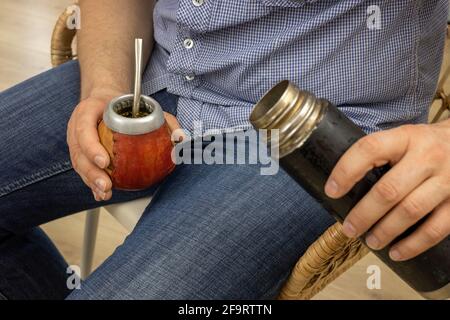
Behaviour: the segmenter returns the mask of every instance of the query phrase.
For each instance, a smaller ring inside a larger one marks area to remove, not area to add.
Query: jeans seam
[[[63,161],[65,162],[55,164],[49,168],[45,168],[31,174],[31,175],[23,177],[8,184],[0,188],[0,198],[12,192],[42,180],[63,172],[65,172],[71,169],[71,161]]]

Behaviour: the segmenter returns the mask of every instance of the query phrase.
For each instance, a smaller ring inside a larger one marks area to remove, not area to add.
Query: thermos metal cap
[[[140,106],[140,110],[145,111],[149,115],[133,118],[124,116],[119,113],[122,111],[131,109],[133,104],[133,94],[128,94],[126,95],[120,96],[111,100],[104,112],[103,116],[103,120],[106,126],[115,132],[130,135],[139,135],[148,133],[158,129],[163,125],[165,121],[162,109],[158,102],[152,98],[141,94]]]
[[[250,121],[255,129],[279,130],[278,143],[270,140],[271,135],[267,135],[267,142],[278,144],[280,158],[290,153],[299,147],[304,143],[320,121],[327,108],[329,102],[325,100],[316,98],[314,94],[301,90],[291,82],[284,80],[276,85],[271,89],[257,102],[252,111],[250,117]]]

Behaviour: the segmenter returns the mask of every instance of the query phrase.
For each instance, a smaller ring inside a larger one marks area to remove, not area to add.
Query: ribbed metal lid
[[[286,80],[277,84],[271,89],[257,102],[252,111],[250,117],[251,124],[257,129],[278,130],[278,141],[270,141],[271,135],[267,135],[266,142],[278,145],[279,151],[279,158],[283,157],[302,145],[310,135],[320,121],[327,107],[328,102],[322,99],[318,99],[310,92],[301,90],[293,83]]]

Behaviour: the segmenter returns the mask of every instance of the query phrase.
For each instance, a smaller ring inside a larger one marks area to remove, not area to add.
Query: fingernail
[[[105,193],[97,188],[95,188],[95,192],[100,199],[101,200],[105,200],[106,197],[106,193]]]
[[[100,156],[95,156],[94,161],[97,166],[103,169],[104,167],[105,169],[106,163],[106,159],[104,157]]]
[[[343,225],[343,231],[346,236],[351,238],[356,237],[356,230],[354,226],[349,222],[345,221]]]
[[[380,245],[380,242],[378,238],[372,234],[369,234],[366,238],[366,243],[370,248],[374,249],[378,249]]]
[[[329,179],[325,186],[325,193],[329,196],[336,196],[339,190],[339,187],[337,183],[332,179]]]
[[[104,193],[106,186],[106,182],[102,179],[98,178],[100,179],[96,179],[95,182],[96,186],[101,190],[99,191],[103,191]]]
[[[97,194],[92,190],[92,193],[94,197],[95,201],[99,201]]]
[[[394,261],[398,261],[402,260],[402,256],[400,252],[396,249],[392,249],[389,254],[391,259]]]

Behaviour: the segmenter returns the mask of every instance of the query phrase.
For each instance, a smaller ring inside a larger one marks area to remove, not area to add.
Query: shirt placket
[[[176,18],[177,27],[175,44],[174,45],[167,63],[167,69],[171,74],[170,81],[168,87],[169,91],[180,96],[178,108],[187,107],[183,98],[192,98],[193,91],[201,85],[201,77],[196,69],[196,65],[198,65],[202,47],[202,34],[208,31],[209,23],[212,15],[214,4],[219,0],[180,0]],[[202,103],[194,100],[190,100],[191,110],[183,110],[188,112],[193,120],[201,120],[202,116]]]
[[[201,34],[207,30],[212,11],[213,0],[180,0],[179,6],[176,19],[177,25],[177,31],[175,43],[167,63],[167,68],[171,75],[171,80],[169,86],[170,91],[182,96],[190,98],[194,89],[200,84],[200,77],[195,67],[201,54],[201,49],[202,41]]]

